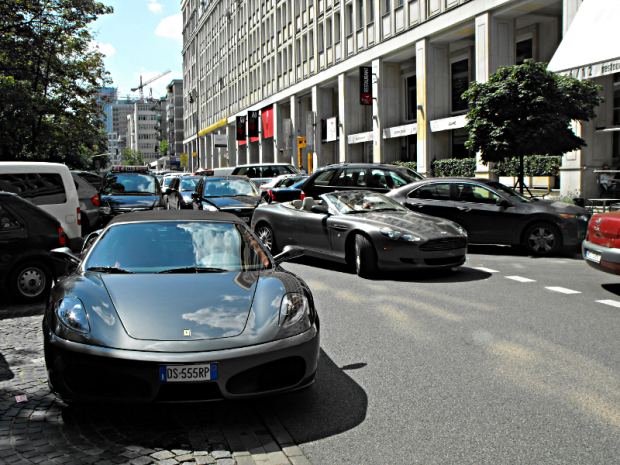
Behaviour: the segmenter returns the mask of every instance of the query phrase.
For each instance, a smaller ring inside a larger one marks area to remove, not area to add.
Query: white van
[[[0,191],[12,192],[36,205],[56,218],[61,224],[72,245],[76,238],[81,238],[81,217],[78,194],[74,180],[67,166],[56,163],[34,162],[0,162]]]

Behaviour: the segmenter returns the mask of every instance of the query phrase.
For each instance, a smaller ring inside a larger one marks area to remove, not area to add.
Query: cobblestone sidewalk
[[[43,356],[41,326],[43,308],[40,304],[20,307],[0,305],[0,464],[122,464],[145,465],[151,463],[163,465],[184,464],[249,465],[309,465],[310,463],[293,441],[274,414],[266,407],[257,402],[224,402],[195,404],[157,404],[145,406],[94,406],[84,407],[66,406],[48,391],[46,371]],[[26,402],[17,402],[16,397],[26,395]]]

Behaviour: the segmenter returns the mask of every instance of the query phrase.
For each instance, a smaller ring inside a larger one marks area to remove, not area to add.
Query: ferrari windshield
[[[157,194],[156,185],[157,181],[155,177],[151,175],[140,174],[136,173],[114,173],[106,176],[103,193],[109,195],[131,193]]]
[[[164,221],[121,224],[114,225],[107,229],[97,242],[84,263],[84,270],[96,272],[130,272],[137,273],[182,272],[193,273],[204,272],[241,271],[260,270],[270,266],[269,259],[259,244],[245,227],[239,224],[203,221]]]
[[[204,186],[204,197],[217,197],[240,196],[256,196],[260,195],[253,183],[242,179],[205,179]]]
[[[408,211],[395,201],[381,194],[370,191],[354,191],[352,192],[336,192],[325,196],[341,213],[348,214],[366,212],[389,211]]]

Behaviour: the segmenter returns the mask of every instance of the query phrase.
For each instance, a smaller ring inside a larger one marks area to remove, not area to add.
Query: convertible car
[[[467,248],[467,234],[464,229],[451,221],[410,212],[395,201],[379,193],[368,191],[339,191],[320,196],[318,203],[312,198],[262,206],[256,209],[251,224],[264,245],[274,253],[281,247],[288,245],[302,245],[307,255],[353,264],[358,275],[371,276],[379,270],[438,268],[448,268],[462,265],[465,261]]]
[[[282,261],[304,253],[298,248],[289,248],[274,258],[240,219],[229,213],[175,210],[123,214],[113,219],[94,241],[89,239],[80,259],[65,248],[52,250],[53,256],[70,264],[75,270],[53,287],[43,319],[44,349],[50,390],[65,402],[180,402],[243,398],[290,391],[310,385],[314,380],[319,354],[319,321],[311,291],[301,279],[278,266]]]

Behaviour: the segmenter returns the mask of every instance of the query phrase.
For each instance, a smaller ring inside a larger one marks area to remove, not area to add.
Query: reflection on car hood
[[[112,208],[116,210],[119,209],[129,209],[133,208],[140,209],[151,209],[158,205],[159,201],[159,196],[155,194],[150,195],[103,195],[101,203],[104,207],[108,202]]]
[[[428,239],[439,237],[447,237],[450,235],[460,235],[453,225],[451,221],[422,214],[410,212],[388,211],[383,212],[377,212],[348,215],[353,216],[369,221],[380,223],[380,226],[390,227],[401,232],[410,232]]]
[[[584,208],[575,205],[571,203],[567,203],[553,200],[539,200],[525,203],[518,203],[517,205],[522,208],[532,212],[544,212],[556,214],[589,215],[591,214]]]
[[[246,208],[250,207],[253,208],[258,204],[261,199],[261,196],[241,196],[237,197],[204,197],[214,204],[219,208]]]
[[[134,339],[169,341],[223,338],[237,336],[244,330],[257,284],[258,273],[244,272],[226,272],[223,273],[103,275],[102,278],[124,327],[128,334]],[[191,336],[184,336],[186,330],[190,331]]]

